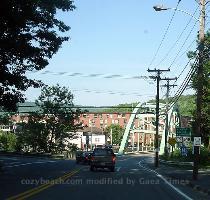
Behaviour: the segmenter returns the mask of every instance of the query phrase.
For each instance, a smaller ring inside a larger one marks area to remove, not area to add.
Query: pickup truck
[[[113,172],[115,170],[115,166],[116,156],[113,152],[113,150],[109,148],[95,148],[92,154],[90,162],[90,171],[93,171],[98,168],[107,168],[111,171]]]

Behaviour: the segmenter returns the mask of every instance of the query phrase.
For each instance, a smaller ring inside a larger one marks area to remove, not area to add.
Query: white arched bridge
[[[125,130],[123,136],[120,147],[118,153],[120,155],[126,152],[128,148],[127,149],[128,145],[131,141],[131,145],[133,152],[135,144],[135,151],[139,151],[141,147],[141,149],[145,147],[150,146],[150,148],[144,148],[147,149],[154,149],[155,127],[155,118],[156,116],[155,111],[156,105],[152,103],[145,103],[141,104],[139,103],[134,109],[131,115]],[[170,137],[175,137],[176,131],[176,127],[180,127],[180,117],[178,107],[179,106],[175,105],[168,111],[168,133],[166,133],[166,104],[160,104],[159,130],[158,141],[159,150],[159,154],[163,154],[165,146],[165,135],[167,135],[167,142]],[[145,145],[145,141],[147,141],[146,143]]]

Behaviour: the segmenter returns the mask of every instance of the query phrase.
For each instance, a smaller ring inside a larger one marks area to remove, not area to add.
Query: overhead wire
[[[159,66],[168,56],[170,53],[178,43],[185,31],[189,25],[193,18],[193,17],[197,11],[199,7],[198,5],[197,7],[193,14],[189,20],[180,34],[177,39],[173,44],[166,54],[165,55],[160,61],[157,65]]]
[[[182,45],[179,50],[176,54],[174,58],[169,67],[169,70],[175,62],[177,58],[182,50],[182,49],[186,43],[190,36],[192,32],[195,27],[195,26],[197,23],[197,21],[196,21],[191,29],[189,33],[185,39],[184,43]]]
[[[101,94],[101,93],[113,95],[118,95],[122,96],[131,95],[139,97],[146,96],[150,97],[154,97],[154,95],[152,94],[139,94],[139,92],[127,92],[113,91],[109,90],[109,91],[96,90],[84,89],[76,89],[72,88],[71,90],[76,92],[80,92],[83,91],[81,92],[94,93]]]
[[[98,73],[86,74],[78,72],[71,72],[73,73],[67,72],[55,72],[47,70],[42,72],[38,71],[34,71],[31,73],[38,73],[42,75],[48,74],[52,75],[67,76],[74,77],[91,78],[96,78],[113,79],[125,79],[129,80],[134,79],[141,79],[146,80],[150,78],[148,76],[138,75],[130,75],[114,74],[110,74]]]
[[[192,77],[196,71],[196,67],[198,60],[198,56],[197,56],[191,68],[185,78],[181,85],[174,96],[170,101],[169,104],[172,104],[168,107],[172,108],[173,106],[178,100],[188,85]]]

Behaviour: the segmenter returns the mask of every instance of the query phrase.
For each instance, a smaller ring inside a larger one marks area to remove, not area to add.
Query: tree
[[[36,102],[36,104],[40,107],[43,114],[43,119],[45,122],[45,126],[44,130],[48,137],[48,152],[60,152],[66,148],[68,144],[67,140],[73,136],[73,134],[77,129],[82,128],[81,123],[77,122],[79,121],[80,109],[74,109],[73,99],[73,95],[66,87],[62,87],[58,85],[55,86],[44,86],[42,89],[41,94]]]
[[[58,50],[61,46],[63,42],[68,40],[70,38],[63,36],[59,36],[58,33],[63,33],[69,30],[71,28],[55,17],[58,10],[67,11],[73,11],[75,8],[73,1],[69,0],[8,0],[0,2],[0,81],[0,106],[7,110],[16,110],[16,102],[24,102],[25,99],[23,93],[25,91],[30,87],[41,87],[42,85],[41,81],[29,79],[26,75],[26,71],[39,70],[44,68],[48,65],[48,61]]]
[[[0,146],[3,150],[8,151],[14,151],[16,147],[17,140],[17,136],[13,133],[0,133]]]
[[[210,56],[210,31],[206,31],[208,32],[205,35],[204,45],[203,58],[203,79],[202,81],[203,87],[202,102],[199,102],[202,104],[201,121],[202,122],[201,127],[202,138],[205,146],[207,146],[209,145],[210,133],[210,102],[210,59],[209,54]],[[197,74],[196,72],[192,79],[191,87],[197,90],[197,85],[200,84],[202,84],[197,81]],[[197,56],[196,52],[189,52],[187,56],[191,59],[196,57]],[[196,117],[194,112],[194,114],[194,120]],[[199,42],[198,45],[199,47]]]
[[[28,122],[26,123],[24,122],[20,124],[22,126],[21,131],[20,130],[17,134],[17,143],[16,147],[19,152],[27,147],[28,151],[39,152],[47,152],[48,150],[48,133],[45,129],[45,121],[44,123],[43,118],[44,116],[39,113],[33,113],[28,116]]]
[[[120,145],[121,141],[123,136],[124,130],[120,125],[116,124],[112,124],[106,128],[106,132],[108,132],[111,137],[111,133],[112,135],[112,144]]]

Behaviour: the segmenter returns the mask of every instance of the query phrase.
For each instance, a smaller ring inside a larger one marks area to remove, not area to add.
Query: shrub
[[[16,135],[13,133],[2,133],[0,136],[0,145],[1,149],[5,150],[6,151],[14,151],[16,147],[17,139]]]

